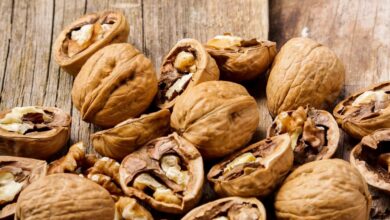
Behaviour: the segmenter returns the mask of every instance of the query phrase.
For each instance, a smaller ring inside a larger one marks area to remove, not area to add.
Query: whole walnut
[[[243,86],[235,83],[224,81],[208,81],[195,86],[179,97],[173,109],[171,117],[171,125],[177,132],[196,146],[204,158],[215,158],[224,156],[231,153],[244,145],[250,140],[258,125],[259,121],[259,111],[257,107],[256,101],[247,91]]]
[[[340,159],[327,159],[307,163],[299,167],[288,176],[277,193],[275,199],[275,208],[277,219],[296,219],[302,220],[306,219],[327,220],[368,220],[371,206],[371,196],[365,181],[358,171],[347,162]]]
[[[123,43],[121,44],[113,44],[103,48],[94,54],[84,65],[75,79],[72,91],[72,100],[75,106],[80,112],[81,116],[84,121],[90,122],[102,127],[112,127],[121,122],[129,118],[136,117],[143,113],[151,103],[157,91],[157,78],[153,67],[151,61],[130,44]]]
[[[284,45],[276,56],[268,79],[266,91],[267,97],[267,103],[270,113],[273,117],[282,112],[282,111],[293,110],[301,106],[305,106],[309,104],[313,107],[319,109],[329,108],[337,98],[344,84],[345,72],[343,64],[338,58],[335,53],[328,48],[308,38],[293,38]]]

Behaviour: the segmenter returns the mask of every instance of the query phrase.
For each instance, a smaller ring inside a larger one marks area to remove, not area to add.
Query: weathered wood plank
[[[11,0],[5,0],[0,2],[0,14],[2,15],[2,19],[0,21],[1,32],[0,35],[0,68],[1,66],[0,73],[0,103],[2,102],[3,96],[3,90],[5,73],[7,68],[7,64],[9,56],[10,46],[11,34],[13,18],[13,3],[15,3]]]

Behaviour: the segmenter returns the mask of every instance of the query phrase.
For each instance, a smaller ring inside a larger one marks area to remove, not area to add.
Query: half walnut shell
[[[54,56],[56,61],[64,70],[73,75],[76,76],[83,65],[87,60],[90,57],[98,50],[112,43],[120,43],[126,41],[129,33],[129,26],[124,15],[120,12],[110,11],[103,11],[101,12],[88,14],[76,20],[64,29],[57,38],[54,44]]]
[[[230,156],[212,167],[208,174],[208,178],[214,185],[215,191],[222,196],[237,196],[248,197],[252,196],[259,197],[259,196],[264,197],[271,193],[280,183],[291,169],[294,161],[292,148],[290,146],[290,138],[288,134],[282,135],[266,139],[251,145]]]
[[[170,128],[169,124],[170,120],[170,112],[166,108],[157,112],[148,114],[135,119],[129,119],[120,123],[113,128],[97,132],[91,135],[92,144],[97,152],[103,155],[120,161],[126,156],[139,148],[151,140],[165,135],[169,132]]]
[[[347,133],[353,137],[359,139],[370,134],[376,130],[382,128],[390,128],[390,81],[374,85],[373,85],[358,92],[350,96],[338,104],[333,111],[333,113],[338,123],[343,129]]]
[[[173,107],[176,101],[177,97],[184,93],[188,89],[196,85],[205,81],[215,80],[219,80],[219,70],[215,61],[206,51],[203,45],[195,39],[182,39],[174,46],[164,59],[160,71],[160,76],[158,84],[159,88],[157,99],[157,103],[160,108],[169,108]]]
[[[237,36],[233,36],[229,34],[218,35],[211,39],[206,44],[206,50],[216,61],[221,72],[221,78],[225,80],[229,80],[238,82],[251,80],[266,72],[272,63],[276,53],[276,43],[271,41],[252,39],[246,40]]]
[[[4,219],[12,216],[15,212],[16,207],[16,203],[19,193],[31,183],[38,180],[46,175],[47,165],[46,161],[19,157],[4,156],[0,156],[0,219]]]
[[[151,61],[130,44],[124,43],[120,44],[112,44],[96,52],[85,64],[75,79],[72,91],[72,100],[75,106],[80,112],[83,120],[90,122],[105,128],[112,127],[126,119],[139,116],[146,110],[151,103],[157,91],[157,78],[153,67]]]
[[[156,210],[169,213],[184,213],[196,205],[201,196],[204,179],[203,163],[201,155],[193,145],[175,133],[168,136],[156,139],[146,144],[145,146],[129,155],[122,161],[119,172],[121,186],[125,194],[129,196],[134,196],[139,199],[144,201]]]
[[[365,179],[367,183],[377,188],[385,191],[390,193],[390,129],[381,129],[376,131],[372,134],[364,137],[359,144],[355,146],[351,152],[350,157],[350,161],[353,166],[356,167]]]
[[[340,137],[340,132],[337,123],[330,113],[326,111],[307,107],[306,108],[300,107],[296,110],[282,112],[277,116],[268,130],[267,136],[270,137],[286,133],[290,134],[291,140],[291,146],[294,152],[294,160],[296,165],[298,165],[317,160],[328,159],[333,156],[337,149]]]
[[[255,198],[228,197],[227,197],[210,202],[203,205],[194,209],[182,218],[182,220],[192,220],[215,219],[220,219],[222,220],[226,219],[233,220],[266,220],[266,211],[263,205],[260,201]]]
[[[70,134],[71,116],[60,109],[52,107],[27,106],[25,107],[18,107],[0,112],[0,154],[4,155],[28,157],[40,159],[45,159],[57,152],[64,146],[69,138]]]

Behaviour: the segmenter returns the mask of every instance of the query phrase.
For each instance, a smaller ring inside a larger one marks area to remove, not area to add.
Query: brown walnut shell
[[[197,149],[190,143],[175,133],[166,137],[162,137],[151,141],[141,148],[124,158],[121,164],[119,171],[121,187],[126,195],[135,197],[147,203],[153,208],[162,212],[178,214],[185,213],[196,205],[201,197],[204,180],[203,160]],[[133,186],[135,180],[139,175],[144,173],[149,174],[163,185],[175,192],[175,195],[180,196],[181,204],[170,203],[156,200],[149,192],[138,189]],[[181,161],[181,165],[184,170],[188,171],[190,177],[188,182],[185,186],[180,185],[168,178],[161,165],[161,159],[166,155],[174,155],[179,157]]]
[[[267,96],[267,104],[271,115],[275,116],[283,111],[293,110],[301,106],[310,105],[318,109],[326,109],[332,106],[334,102],[339,95],[344,84],[345,72],[343,64],[337,57],[335,53],[328,48],[308,38],[293,38],[284,45],[276,56],[274,61],[272,67],[267,84],[266,92]]]
[[[129,25],[123,13],[116,11],[102,11],[102,12],[87,14],[73,22],[64,29],[57,38],[54,44],[53,51],[54,49],[54,57],[57,63],[67,72],[75,76],[77,75],[81,68],[88,59],[90,57],[96,52],[100,49],[110,44],[115,43],[119,43],[126,42],[127,38],[129,34]],[[68,49],[70,36],[72,31],[78,29],[87,24],[112,24],[111,29],[107,31],[103,38],[96,41],[89,45],[88,47],[72,56],[68,56]]]
[[[340,220],[368,220],[371,206],[371,197],[366,183],[360,173],[347,162],[340,159],[326,159],[307,163],[299,167],[288,176],[277,193],[275,199],[275,208],[277,219],[297,219]]]
[[[157,105],[161,108],[172,108],[175,104],[178,97],[192,87],[198,84],[206,81],[217,80],[219,79],[219,70],[217,65],[215,61],[207,52],[204,47],[201,43],[194,39],[182,39],[175,45],[165,57],[161,65],[160,71],[159,84],[159,89],[157,97]],[[196,69],[188,83],[183,86],[183,90],[179,93],[175,93],[169,101],[165,95],[166,95],[168,89],[180,78],[189,73],[180,73],[174,66],[174,62],[178,54],[183,51],[187,51],[192,53],[195,57],[195,61]]]
[[[170,128],[169,124],[170,120],[170,112],[166,108],[157,112],[148,114],[136,119],[129,119],[120,123],[113,128],[97,132],[91,135],[92,144],[97,152],[103,155],[120,161],[126,156],[139,148],[151,140],[168,134]]]
[[[206,49],[209,54],[215,59],[221,72],[221,79],[226,80],[238,82],[246,81],[251,80],[266,72],[272,63],[277,52],[276,49],[276,43],[271,41],[263,40],[252,39],[250,40],[242,40],[241,45],[239,46],[232,46],[224,48],[218,48],[208,43],[206,45]]]
[[[15,181],[23,184],[22,190],[26,187],[33,182],[38,180],[46,175],[47,165],[46,161],[26,158],[19,157],[5,156],[0,156],[0,173],[7,172],[12,173],[16,178],[17,181]],[[0,206],[0,219],[5,219],[10,217],[15,214],[16,204],[16,197],[14,201],[1,205]]]
[[[257,197],[261,196],[262,197],[266,196],[272,192],[276,186],[280,184],[293,166],[293,152],[290,143],[290,138],[288,134],[282,135],[266,139],[253,144],[235,153],[212,167],[208,174],[208,178],[214,185],[214,190],[222,196],[237,196],[248,197],[252,196]],[[251,153],[257,159],[255,161],[238,164],[229,170],[225,170],[233,160],[246,153]]]
[[[47,113],[51,114],[53,118],[49,123],[35,123],[33,118],[31,121],[36,127],[32,130],[28,130],[28,132],[24,134],[17,133],[0,128],[0,155],[19,156],[40,159],[46,159],[60,150],[65,145],[69,138],[70,134],[71,118],[69,114],[58,108],[52,107],[45,107],[35,106],[38,108],[43,110]],[[4,118],[12,110],[6,110],[1,112],[0,113],[0,119]]]
[[[263,205],[260,201],[255,198],[228,197],[210,202],[196,208],[191,211],[181,219],[184,220],[198,220],[215,219],[218,217],[223,217],[227,218],[231,220],[266,220],[266,211]]]
[[[26,189],[22,191],[18,199],[15,216],[15,220],[32,219],[75,220],[88,220],[93,219],[106,220],[110,220],[114,219],[115,211],[114,202],[109,193],[103,188],[97,184],[87,179],[74,174],[51,174],[29,185]]]
[[[224,156],[231,153],[249,142],[259,123],[259,111],[255,100],[242,85],[225,81],[208,81],[200,84],[190,89],[178,99],[171,115],[171,125],[177,132],[196,146],[199,150],[204,158],[215,158]]]
[[[382,128],[390,128],[390,103],[389,101],[382,103],[379,105],[374,102],[365,105],[359,106],[352,106],[352,104],[356,99],[358,97],[365,92],[370,91],[382,91],[388,94],[390,93],[390,81],[374,85],[373,85],[360,91],[353,94],[342,101],[334,108],[333,113],[338,123],[346,133],[355,138],[360,139],[365,136],[370,134],[376,130]]]
[[[365,179],[368,184],[384,191],[390,194],[390,145],[389,147],[390,139],[390,129],[381,129],[376,131],[370,135],[363,137],[360,143],[355,146],[351,152],[350,157],[350,161],[353,166],[360,172]]]
[[[279,130],[276,121],[281,114],[286,114],[299,120],[295,115],[298,111],[306,117],[302,121],[302,132],[299,136],[296,143],[296,147],[294,147],[294,161],[296,165],[300,165],[309,162],[317,160],[328,159],[334,155],[338,147],[340,139],[340,131],[336,121],[330,113],[326,111],[307,107],[305,108],[300,107],[296,110],[283,112],[277,116],[269,128],[268,127],[267,138],[285,133]]]
[[[129,118],[136,117],[143,113],[151,103],[157,91],[157,79],[151,61],[130,44],[124,43],[120,44],[112,44],[96,52],[85,64],[75,79],[72,91],[72,100],[75,106],[80,112],[83,120],[90,122],[105,128],[112,127],[121,122]]]

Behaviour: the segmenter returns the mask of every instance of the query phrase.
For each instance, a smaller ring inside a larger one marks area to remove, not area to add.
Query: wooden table
[[[346,69],[346,84],[341,98],[362,87],[389,79],[390,61],[390,1],[382,0],[371,1],[325,0],[274,0],[268,5],[268,0],[95,0],[0,0],[0,7],[0,101],[0,110],[17,106],[35,105],[56,106],[70,113],[73,121],[70,144],[79,141],[89,144],[89,135],[100,128],[81,121],[79,113],[72,105],[70,95],[73,77],[62,71],[54,61],[52,51],[53,42],[63,27],[78,17],[86,13],[106,9],[119,9],[124,12],[131,26],[129,41],[151,58],[157,70],[164,55],[180,38],[191,37],[204,42],[213,36],[225,32],[231,32],[246,37],[267,38],[269,29],[269,38],[277,42],[279,47],[289,39],[301,35],[302,30],[306,29],[310,37],[332,48],[344,62]],[[245,86],[257,98],[262,119],[253,141],[264,138],[266,129],[271,122],[265,103],[265,76]],[[373,218],[378,220],[381,216],[390,219],[390,197],[372,189],[374,200]],[[337,156],[347,159],[350,148],[357,142],[344,135]]]

